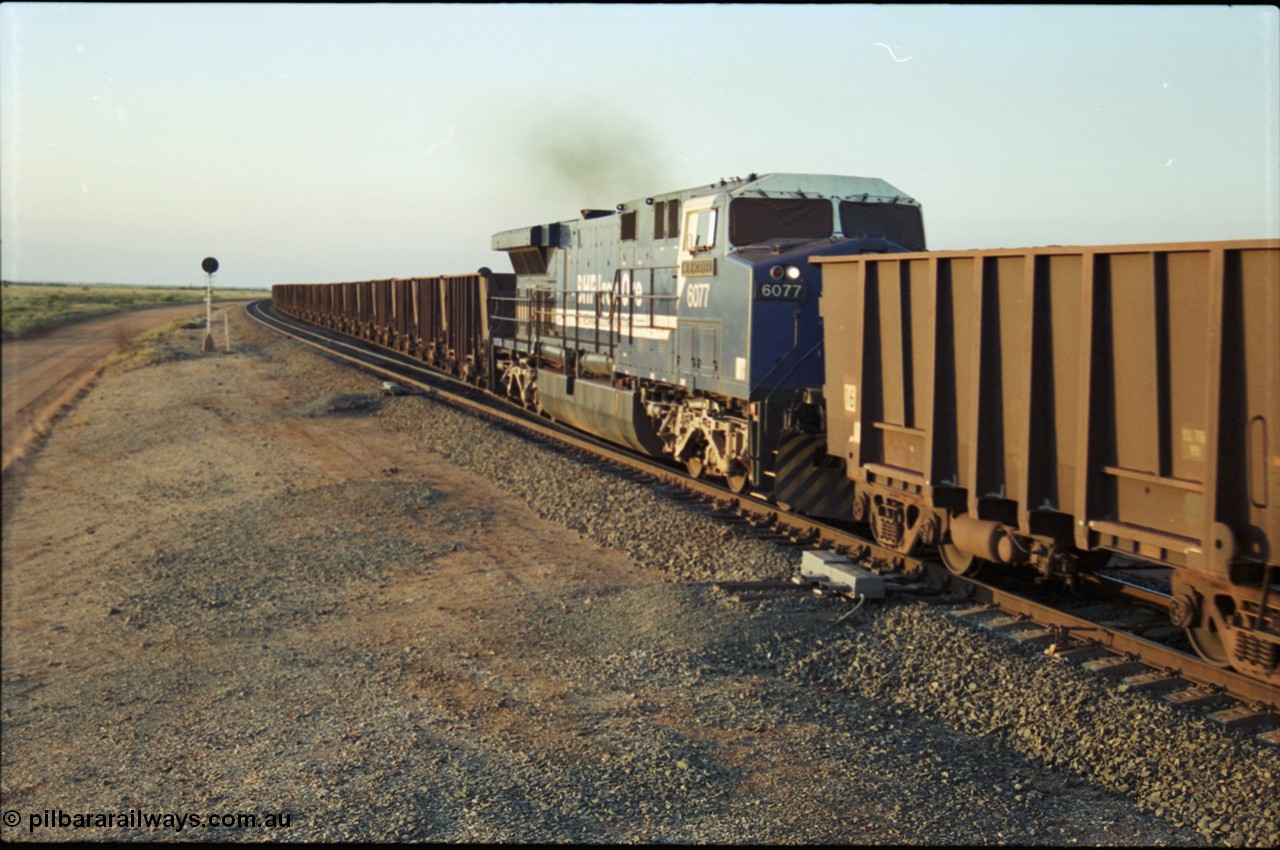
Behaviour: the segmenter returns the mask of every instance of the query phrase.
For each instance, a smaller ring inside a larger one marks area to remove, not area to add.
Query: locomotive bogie
[[[741,491],[749,480],[752,463],[750,448],[751,413],[731,400],[702,396],[689,398],[676,402],[650,402],[644,410],[651,421],[658,423],[656,431],[663,442],[663,453],[684,464],[695,477],[705,474],[730,481],[736,490]]]

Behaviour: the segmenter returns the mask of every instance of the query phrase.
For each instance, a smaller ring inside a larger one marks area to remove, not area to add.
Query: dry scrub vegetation
[[[203,302],[205,295],[205,287],[152,287],[106,284],[84,285],[58,284],[25,284],[6,281],[3,285],[1,306],[3,339],[8,340],[41,331],[84,318],[157,306]],[[241,300],[265,295],[261,290],[213,290],[213,301]]]

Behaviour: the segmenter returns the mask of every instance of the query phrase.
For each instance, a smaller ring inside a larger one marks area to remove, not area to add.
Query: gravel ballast
[[[200,330],[175,333],[167,357],[112,367],[4,488],[2,804],[5,840],[411,840],[453,842],[899,843],[1273,846],[1280,842],[1280,757],[1272,747],[958,620],[945,609],[902,600],[868,605],[849,618],[847,602],[790,591],[733,596],[710,587],[715,580],[787,579],[800,557],[685,501],[419,396],[379,397],[376,379],[257,329],[232,316],[234,353],[199,357]],[[255,813],[258,824],[59,826],[58,814]]]

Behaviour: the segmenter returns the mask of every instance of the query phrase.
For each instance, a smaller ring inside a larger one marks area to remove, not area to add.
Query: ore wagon
[[[1249,241],[814,257],[822,269],[827,453],[843,460],[853,485],[854,514],[867,520],[878,543],[901,551],[936,546],[950,570],[965,575],[981,564],[1031,564],[1045,574],[1071,575],[1120,554],[1172,568],[1173,618],[1205,658],[1280,682],[1280,271],[1280,240]]]

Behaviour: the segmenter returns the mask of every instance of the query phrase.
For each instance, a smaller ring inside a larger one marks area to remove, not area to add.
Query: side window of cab
[[[697,253],[709,250],[714,246],[715,241],[717,210],[713,208],[689,212],[685,220],[685,249],[690,253]]]

